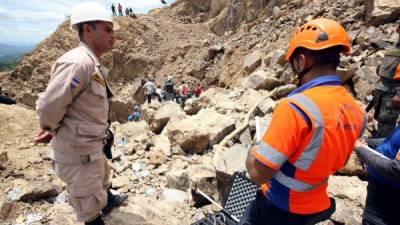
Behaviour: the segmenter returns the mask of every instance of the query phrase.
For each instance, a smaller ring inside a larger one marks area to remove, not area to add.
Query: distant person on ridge
[[[122,6],[119,2],[118,5],[119,16],[123,16],[122,7]]]
[[[261,186],[261,190],[257,195],[255,200],[250,204],[241,218],[240,225],[310,225],[328,219],[335,210],[335,201],[327,195],[328,178],[345,165],[352,152],[355,142],[362,134],[365,127],[365,119],[363,111],[344,86],[336,70],[340,60],[340,53],[349,54],[351,49],[348,35],[345,30],[338,22],[328,19],[319,18],[310,21],[298,29],[290,40],[286,60],[291,65],[293,72],[298,75],[299,87],[278,103],[274,110],[271,122],[261,141],[250,149],[246,163],[247,170],[252,181]]]
[[[126,16],[129,16],[130,15],[130,11],[129,8],[126,8],[125,11]]]
[[[113,16],[117,16],[115,9],[115,7],[114,3],[112,3],[111,8]]]

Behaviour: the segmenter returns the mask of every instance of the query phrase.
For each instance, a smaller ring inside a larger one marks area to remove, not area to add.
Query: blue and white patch
[[[73,89],[79,86],[80,82],[80,79],[78,77],[74,76],[71,82],[71,85],[70,85],[72,89]]]

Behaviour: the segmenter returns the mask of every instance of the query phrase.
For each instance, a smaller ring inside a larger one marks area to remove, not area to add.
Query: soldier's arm
[[[374,170],[379,173],[379,174],[392,181],[398,183],[400,182],[400,152],[396,159],[391,160],[383,157],[365,149],[364,147],[359,146],[357,147],[356,148],[356,152],[361,161],[368,165],[369,166]]]
[[[68,105],[72,103],[73,99],[79,92],[85,88],[89,79],[86,74],[83,66],[75,63],[67,62],[57,62],[52,69],[52,75],[45,92],[41,95],[36,103],[37,112],[40,126],[42,130],[47,130],[53,132],[58,128],[67,110]]]

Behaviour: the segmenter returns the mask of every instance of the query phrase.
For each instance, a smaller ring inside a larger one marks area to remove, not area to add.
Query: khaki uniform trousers
[[[56,174],[62,181],[66,183],[67,188],[67,192],[69,195],[68,200],[74,209],[77,217],[77,221],[82,222],[88,222],[94,220],[100,213],[107,203],[107,189],[109,186],[109,182],[110,168],[107,161],[104,156],[95,161],[83,164],[64,164],[53,161],[53,168]]]

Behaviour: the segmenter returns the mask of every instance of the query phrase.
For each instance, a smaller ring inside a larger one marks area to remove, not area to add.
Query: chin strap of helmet
[[[305,74],[307,74],[312,68],[314,63],[310,66],[309,67],[304,69],[305,70],[299,71],[297,70],[294,65],[293,61],[292,59],[290,64],[293,72],[295,73],[294,82],[298,87],[301,86],[301,81]]]

